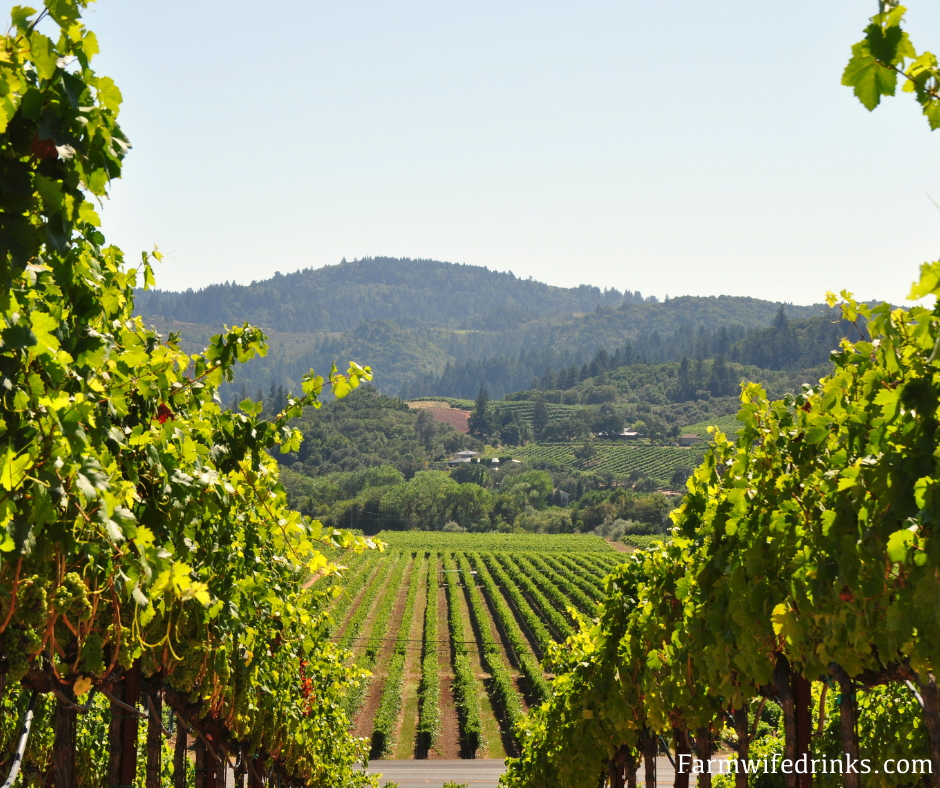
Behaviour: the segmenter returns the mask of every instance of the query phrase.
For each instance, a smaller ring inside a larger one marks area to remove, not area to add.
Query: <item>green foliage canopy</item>
[[[217,390],[239,364],[267,351],[262,331],[245,324],[213,337],[203,353],[185,354],[176,335],[164,339],[132,315],[136,286],[153,286],[152,253],[131,268],[118,248],[105,245],[93,199],[104,199],[130,145],[116,122],[122,96],[113,81],[90,68],[98,41],[80,20],[86,0],[49,0],[41,12],[16,6],[8,33],[0,37],[0,369],[0,645],[7,680],[74,697],[110,684],[138,659],[148,680],[163,680],[169,699],[198,725],[222,724],[225,738],[266,759],[283,773],[315,784],[336,785],[365,780],[351,769],[360,747],[346,732],[347,721],[335,701],[351,677],[335,647],[324,641],[318,595],[302,585],[311,574],[331,569],[320,547],[365,549],[370,543],[321,526],[288,509],[270,447],[296,452],[301,436],[287,421],[317,402],[326,385],[340,398],[370,377],[370,370],[351,363],[347,374],[305,375],[301,394],[269,420],[248,400],[239,414],[222,410]],[[316,687],[322,702],[310,704],[304,686]]]

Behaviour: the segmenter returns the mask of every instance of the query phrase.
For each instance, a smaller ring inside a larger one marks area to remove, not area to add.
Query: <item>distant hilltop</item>
[[[703,343],[730,347],[748,333],[768,328],[783,312],[789,320],[831,320],[831,311],[823,304],[801,306],[740,296],[682,296],[662,301],[635,291],[584,285],[567,289],[477,266],[436,261],[375,257],[282,275],[244,285],[224,283],[184,292],[137,291],[136,312],[162,332],[180,331],[187,351],[199,351],[224,325],[255,324],[270,334],[271,352],[239,369],[237,383],[224,386],[226,397],[246,386],[252,393],[273,383],[295,390],[307,369],[327,370],[334,360],[342,364],[351,359],[372,365],[376,385],[385,392],[472,396],[484,381],[495,397],[525,387],[551,367],[557,370],[587,363],[598,348],[614,349],[632,342],[635,351],[652,361],[664,362],[703,355]],[[727,343],[709,335],[727,327]]]
[[[406,258],[375,257],[284,274],[276,273],[272,278],[245,285],[222,283],[194,291],[138,291],[136,298],[137,313],[188,323],[229,325],[246,321],[282,332],[344,331],[366,320],[390,319],[405,325],[422,323],[454,327],[476,328],[488,323],[518,322],[554,313],[588,312],[597,307],[658,300],[653,295],[646,300],[641,293],[583,285],[573,288],[562,288],[477,266]]]

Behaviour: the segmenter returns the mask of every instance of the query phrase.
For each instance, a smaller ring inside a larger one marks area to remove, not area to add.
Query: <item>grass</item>
[[[402,723],[394,758],[404,760],[410,759],[414,753],[418,713],[418,679],[406,675],[406,680],[402,713]]]

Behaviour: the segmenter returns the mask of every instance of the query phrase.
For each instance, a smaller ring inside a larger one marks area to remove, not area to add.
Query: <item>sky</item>
[[[166,256],[156,271],[159,288],[180,290],[228,280],[244,284],[273,275],[368,256],[428,258],[490,267],[562,286],[589,284],[658,295],[743,295],[800,303],[820,302],[827,290],[849,289],[859,297],[903,302],[920,263],[940,257],[940,198],[940,131],[932,133],[911,95],[900,94],[869,114],[839,80],[876,0],[832,0],[806,5],[764,0],[728,0],[719,6],[695,0],[480,1],[473,3],[286,0],[268,6],[244,2],[98,0],[85,17],[102,46],[94,67],[115,80],[125,97],[120,120],[134,147],[103,211],[103,231],[132,258],[156,244]],[[917,49],[940,51],[940,3],[910,0],[907,28]]]

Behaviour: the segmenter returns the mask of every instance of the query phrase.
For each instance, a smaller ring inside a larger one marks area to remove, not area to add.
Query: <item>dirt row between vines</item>
[[[371,671],[373,675],[369,687],[369,695],[357,717],[353,735],[366,737],[371,740],[374,719],[378,709],[384,688],[388,665],[394,650],[391,639],[396,637],[403,617],[410,575],[414,568],[415,560],[410,560],[398,589],[389,588],[394,569],[390,574],[385,586],[376,596],[373,607],[363,628],[362,635],[367,637],[371,634],[376,614],[385,594],[393,593],[397,595],[379,651],[375,664]],[[365,641],[360,641],[364,645],[358,649],[357,654],[365,652]]]
[[[411,573],[417,571],[422,573],[410,629],[405,671],[402,711],[397,722],[395,745],[390,757],[399,760],[415,759],[416,755],[416,733],[420,710],[420,689],[424,634],[424,620],[427,601],[427,577],[421,566],[430,574],[431,591],[437,593],[438,609],[438,642],[436,646],[439,660],[441,729],[435,745],[427,754],[427,759],[460,759],[463,755],[461,751],[459,720],[452,689],[454,647],[449,627],[446,588],[438,585],[439,562],[413,557],[398,589],[389,588],[391,572],[376,597],[364,623],[359,638],[367,638],[371,635],[377,611],[385,594],[397,592],[395,601],[363,706],[355,718],[354,735],[371,738],[375,716],[380,704],[388,667],[402,620]],[[503,712],[494,698],[489,673],[482,664],[482,640],[469,606],[468,589],[459,587],[458,603],[468,643],[469,655],[477,680],[481,715],[487,746],[477,753],[477,757],[500,758],[515,754],[516,749]],[[520,694],[524,711],[528,712],[531,698],[527,684],[501,624],[496,619],[493,603],[483,586],[477,588],[482,596],[487,625]],[[539,648],[507,592],[497,580],[496,585],[534,655],[539,656]],[[366,592],[363,587],[337,633],[341,638]],[[365,652],[366,639],[356,641],[351,650],[358,656]],[[535,612],[551,630],[538,605],[523,592]],[[366,587],[374,581],[376,566]]]

